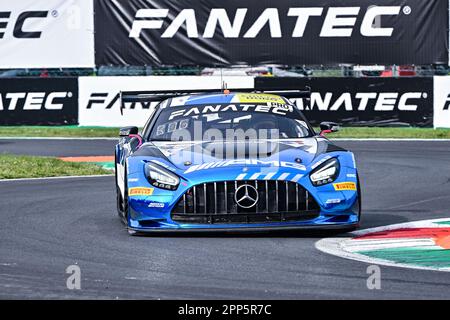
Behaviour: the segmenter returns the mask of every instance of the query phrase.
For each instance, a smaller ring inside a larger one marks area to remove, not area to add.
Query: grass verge
[[[345,128],[341,128],[339,132],[328,135],[331,138],[386,138],[421,139],[450,139],[450,129],[443,129],[421,128],[394,128],[384,127],[380,128],[370,127],[350,127]]]
[[[119,137],[119,128],[99,127],[89,127],[67,126],[0,126],[0,137]]]
[[[111,171],[106,170],[94,164],[82,163],[66,162],[56,158],[46,157],[27,156],[4,154],[0,154],[0,179],[33,178],[47,177],[66,176],[100,175],[105,174],[111,174]]]
[[[118,137],[119,128],[93,127],[63,126],[0,126],[0,137],[94,137]],[[388,138],[445,139],[450,139],[450,129],[415,128],[363,127],[343,127],[340,132],[329,135],[330,138]]]

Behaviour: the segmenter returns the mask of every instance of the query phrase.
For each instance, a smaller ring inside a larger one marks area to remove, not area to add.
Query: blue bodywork
[[[282,139],[274,142],[278,152],[262,159],[236,159],[225,161],[213,157],[196,154],[212,142],[205,141],[181,142],[157,142],[147,141],[137,147],[133,139],[123,138],[116,147],[116,165],[118,192],[125,196],[126,190],[142,187],[152,189],[152,195],[128,195],[128,206],[127,223],[130,230],[141,232],[151,231],[216,230],[246,230],[294,228],[330,228],[343,229],[358,226],[360,206],[357,189],[337,191],[335,185],[341,183],[352,183],[359,187],[357,171],[353,153],[338,147],[321,135],[311,137],[294,139]],[[320,214],[310,220],[274,222],[198,224],[179,223],[172,220],[171,213],[177,203],[192,186],[212,182],[232,181],[237,180],[248,181],[252,180],[265,181],[265,179],[296,182],[309,192],[320,207]],[[177,189],[173,191],[152,186],[145,175],[144,166],[146,162],[154,162],[176,174],[181,179]],[[322,186],[313,186],[310,179],[310,173],[326,161],[333,158],[339,159],[340,167],[339,174],[335,181]],[[222,102],[224,95],[214,95],[192,98],[192,104],[208,102]],[[185,159],[195,159],[187,164]],[[301,159],[300,163],[295,161]],[[184,104],[189,105],[189,101]]]

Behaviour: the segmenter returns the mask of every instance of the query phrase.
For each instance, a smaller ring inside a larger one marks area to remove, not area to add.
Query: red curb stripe
[[[430,238],[434,240],[436,244],[440,246],[445,249],[450,249],[450,228],[402,228],[404,229],[389,230],[377,232],[361,236],[356,237],[352,240],[365,240],[388,239],[396,239],[407,238],[411,239],[418,238]]]

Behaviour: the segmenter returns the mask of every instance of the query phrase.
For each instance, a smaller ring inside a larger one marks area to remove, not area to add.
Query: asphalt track
[[[216,299],[240,298],[245,299],[344,299],[348,298],[365,299],[407,299],[450,299],[450,273],[381,266],[381,290],[367,290],[367,264],[325,254],[315,249],[314,242],[327,235],[298,232],[256,235],[163,235],[148,237],[130,237],[116,216],[113,177],[108,177],[0,182],[0,211],[1,215],[0,240],[0,298],[122,298],[167,299],[171,298]],[[450,141],[413,142],[342,141],[338,144],[355,151],[363,186],[363,228],[417,220],[450,217]],[[110,155],[115,141],[83,140],[58,141],[48,140],[0,140],[0,152],[63,156],[86,155]],[[81,290],[67,290],[65,268],[76,263],[81,269]]]

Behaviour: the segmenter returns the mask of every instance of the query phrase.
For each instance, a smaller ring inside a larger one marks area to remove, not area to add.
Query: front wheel
[[[359,174],[357,174],[357,186],[358,204],[358,220],[360,223],[361,217],[362,205],[361,188],[359,176]]]
[[[125,166],[124,175],[124,196],[122,196],[120,189],[116,182],[116,190],[117,204],[117,208],[118,214],[121,219],[122,222],[126,225],[128,225],[128,214],[129,210],[128,203],[128,196],[127,177],[127,173],[126,168]]]

